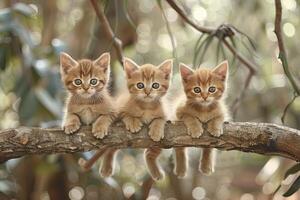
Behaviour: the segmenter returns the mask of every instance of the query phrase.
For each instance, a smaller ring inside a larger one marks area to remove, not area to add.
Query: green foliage
[[[298,176],[298,177],[293,183],[290,187],[283,195],[284,197],[288,197],[292,195],[298,191],[300,187],[300,176]]]
[[[292,195],[299,190],[300,186],[300,176],[298,176],[298,178],[293,182],[289,188],[283,195],[284,197],[288,197]],[[300,172],[300,163],[296,163],[296,164],[289,168],[286,172],[283,179],[284,180],[290,175],[297,174],[295,173]],[[274,194],[278,192],[281,187],[281,185],[279,185],[274,192]]]

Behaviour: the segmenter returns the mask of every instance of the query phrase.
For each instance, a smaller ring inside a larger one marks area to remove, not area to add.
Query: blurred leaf
[[[300,163],[296,163],[296,164],[289,168],[286,172],[284,176],[284,179],[283,180],[287,178],[288,176],[296,173],[300,171]],[[274,192],[274,194],[278,192],[278,191],[281,187],[281,185],[279,185]]]
[[[37,98],[42,105],[55,116],[59,118],[62,116],[62,104],[61,106],[60,102],[53,98],[51,96],[45,89],[41,88],[36,88],[34,91]]]
[[[201,43],[203,37],[204,39],[205,34],[201,34],[201,35],[197,41],[195,45],[194,50],[195,54],[194,52],[193,64],[193,68],[196,64],[197,56],[198,56],[197,53],[199,46]]]
[[[7,53],[8,49],[4,47],[0,47],[0,70],[5,70],[7,62]]]
[[[235,27],[233,26],[229,26],[232,28],[242,36],[246,37],[249,43],[250,44],[254,51],[256,51],[256,47],[255,43],[250,36],[249,36],[245,33],[241,31]]]
[[[30,90],[26,93],[25,93],[23,97],[21,95],[21,101],[19,107],[19,114],[21,122],[25,121],[30,120],[36,111],[37,109],[38,101],[33,91],[31,90]]]
[[[216,64],[218,64],[219,60],[221,47],[222,43],[223,42],[219,39],[217,46],[216,60]]]
[[[198,56],[200,56],[201,55],[202,47],[207,46],[207,43],[211,43],[210,42],[214,36],[212,35],[208,35],[200,45],[194,52],[195,52],[194,57],[193,64],[195,68],[197,66],[198,68],[197,59],[198,61]]]
[[[23,77],[20,77],[16,79],[16,82],[13,90],[18,97],[23,97],[25,94],[26,96],[26,94],[30,88],[28,81]]]
[[[288,197],[292,195],[296,192],[297,192],[297,191],[300,187],[300,176],[298,176],[298,177],[293,183],[289,189],[283,194],[284,197]]]
[[[231,43],[234,48],[237,49],[237,46],[234,38],[233,37],[229,37]],[[234,54],[233,58],[231,62],[231,66],[234,66],[235,60],[236,62],[237,54]]]
[[[58,94],[62,92],[63,91],[64,91],[61,81],[60,75],[57,73],[51,71],[48,75],[48,79],[49,85],[48,83],[46,89],[51,96],[54,97]]]
[[[4,8],[6,9],[1,9],[0,12],[0,22],[6,23],[12,20],[12,16],[11,11],[9,8]]]
[[[12,8],[13,8],[13,10],[27,17],[29,17],[33,16],[36,12],[32,7],[24,3],[15,3]]]
[[[284,178],[285,180],[289,175],[294,174],[299,171],[300,171],[300,163],[298,163],[294,165],[286,171]]]
[[[202,63],[205,56],[212,41],[213,41],[214,37],[215,36],[211,35],[207,37],[210,39],[207,40],[205,45],[204,48],[203,52],[199,60],[199,65]]]
[[[24,26],[17,22],[12,22],[11,24],[11,28],[14,34],[18,36],[22,42],[23,43],[27,44],[30,48],[33,48],[34,46],[34,44],[31,37],[30,33]]]

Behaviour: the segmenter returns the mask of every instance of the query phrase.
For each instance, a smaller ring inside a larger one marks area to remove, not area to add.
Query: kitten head
[[[194,71],[190,68],[184,64],[180,63],[180,71],[183,85],[185,93],[188,99],[203,106],[207,106],[221,99],[225,92],[227,79],[228,69],[228,61],[224,61],[213,69],[201,68]]]
[[[149,102],[153,101],[158,100],[167,93],[169,86],[172,72],[173,62],[172,60],[167,60],[158,66],[150,65],[152,64],[146,64],[139,67],[135,62],[128,58],[124,58],[124,69],[126,74],[127,80],[127,84],[129,91],[129,93],[137,99],[145,102]]]
[[[84,98],[89,98],[102,91],[105,87],[108,82],[109,77],[110,55],[109,53],[103,53],[100,57],[93,61],[92,60],[84,59],[78,61],[74,60],[71,56],[65,53],[60,53],[60,69],[63,83],[68,91],[72,94],[77,94]]]

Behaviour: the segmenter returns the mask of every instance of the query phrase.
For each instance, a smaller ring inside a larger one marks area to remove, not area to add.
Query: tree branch
[[[113,45],[116,51],[118,59],[122,66],[123,66],[123,60],[122,45],[122,41],[117,37],[116,36],[111,27],[104,13],[102,8],[99,8],[96,0],[90,0],[91,3],[93,7],[98,18],[102,25],[107,38],[114,43],[113,44]]]
[[[274,31],[276,35],[278,42],[279,52],[279,56],[277,57],[281,60],[282,64],[285,74],[290,82],[294,90],[297,94],[298,95],[300,95],[300,89],[296,83],[289,69],[288,63],[287,60],[287,56],[282,36],[281,25],[282,13],[282,9],[281,0],[275,0],[275,29]]]
[[[222,42],[231,53],[249,70],[249,73],[246,80],[244,84],[244,87],[238,98],[235,99],[232,105],[232,108],[234,108],[233,113],[235,117],[238,108],[243,97],[244,97],[245,91],[248,87],[252,78],[256,73],[256,68],[254,64],[246,58],[240,53],[239,53],[237,49],[229,43],[226,39],[228,37],[232,38],[238,33],[244,36],[246,36],[249,41],[250,41],[251,45],[253,45],[251,38],[246,34],[231,25],[221,24],[218,28],[214,28],[201,26],[195,23],[192,19],[188,17],[184,10],[183,10],[176,4],[174,0],[166,0],[168,3],[177,13],[185,22],[200,32],[204,34],[208,34],[218,38],[220,42]]]
[[[235,28],[231,25],[226,25],[224,24],[215,29],[215,28],[208,27],[204,27],[197,24],[191,19],[187,16],[185,12],[173,1],[175,0],[166,0],[168,3],[177,13],[184,21],[200,32],[204,33],[205,34],[212,34],[224,43],[225,45],[232,54],[237,56],[238,60],[242,63],[250,70],[252,74],[256,73],[255,65],[248,60],[244,57],[232,46],[224,39],[227,37],[232,37],[236,34],[233,33],[237,31],[243,34],[243,35],[247,35],[240,31],[236,28]]]
[[[300,161],[300,131],[295,129],[290,128],[273,124],[263,123],[237,122],[228,122],[224,123],[224,134],[218,138],[212,136],[206,133],[198,139],[193,139],[187,135],[185,127],[181,121],[174,124],[168,123],[165,128],[165,138],[160,142],[155,142],[151,140],[147,134],[147,129],[143,128],[139,133],[133,134],[127,131],[122,123],[116,122],[110,129],[110,135],[101,140],[95,139],[91,133],[91,127],[82,127],[79,132],[73,135],[67,135],[60,129],[46,129],[26,127],[4,130],[0,131],[0,156],[2,161],[27,155],[36,154],[73,153],[101,149],[104,147],[127,148],[146,148],[152,146],[157,146],[163,148],[169,148],[182,146],[191,147],[210,147],[217,148],[221,150],[237,150],[245,152],[251,152],[268,155],[276,155],[292,159],[296,161]]]

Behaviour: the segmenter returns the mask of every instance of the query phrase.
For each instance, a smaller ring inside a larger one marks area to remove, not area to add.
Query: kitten
[[[62,127],[63,127],[65,134],[71,134],[77,131],[81,125],[92,125],[92,133],[97,138],[102,138],[108,134],[108,129],[115,117],[115,111],[112,99],[109,95],[106,88],[109,79],[110,57],[110,53],[103,53],[100,57],[93,61],[87,59],[83,59],[78,61],[74,60],[71,56],[65,53],[61,53],[60,57],[61,75],[64,85],[68,92],[68,96],[65,105],[65,113]]]
[[[189,135],[194,138],[198,138],[204,133],[204,124],[206,124],[208,133],[216,137],[223,135],[223,124],[224,120],[227,115],[227,111],[224,99],[226,92],[226,86],[228,70],[228,62],[224,61],[216,67],[214,69],[200,68],[194,71],[184,64],[180,64],[180,71],[185,94],[184,99],[177,108],[176,113],[178,120],[183,121],[187,128]],[[214,150],[210,148],[204,148],[202,154],[201,163],[200,161],[199,170],[205,174],[211,174],[214,170]],[[186,169],[186,158],[184,153],[178,153],[176,155],[175,174],[185,173]],[[184,152],[184,148],[180,150]]]
[[[164,136],[164,128],[166,121],[166,116],[162,102],[162,98],[167,92],[169,87],[172,71],[172,67],[173,63],[172,60],[167,60],[158,66],[147,64],[139,66],[133,61],[125,57],[124,62],[124,69],[126,74],[127,84],[129,94],[121,96],[118,101],[119,109],[119,116],[124,123],[126,128],[132,133],[136,133],[142,128],[143,124],[149,125],[149,131],[148,133],[151,139],[155,141],[160,141]],[[145,150],[145,159],[150,173],[153,178],[157,180],[163,178],[163,174],[160,168],[157,164],[157,158],[161,152],[161,148],[152,147]],[[111,163],[107,166],[110,170],[102,169],[105,171],[111,171],[113,164]]]

